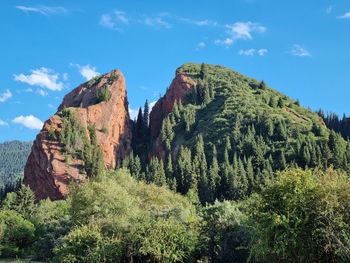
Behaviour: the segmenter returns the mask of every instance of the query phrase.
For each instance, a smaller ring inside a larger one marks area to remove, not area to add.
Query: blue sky
[[[266,0],[176,1],[153,0],[141,1],[106,1],[68,0],[58,1],[2,0],[0,4],[0,141],[16,139],[33,141],[43,121],[55,112],[64,95],[79,84],[99,73],[105,73],[115,68],[120,69],[126,78],[130,108],[137,109],[147,99],[151,102],[157,100],[171,82],[177,67],[187,62],[210,63],[223,65],[260,80],[264,80],[272,87],[294,98],[299,98],[303,106],[349,115],[350,84],[348,80],[350,73],[350,1],[299,0],[291,1]]]

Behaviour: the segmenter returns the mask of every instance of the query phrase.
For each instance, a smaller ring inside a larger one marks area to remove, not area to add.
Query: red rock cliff
[[[114,168],[118,160],[122,159],[130,153],[131,149],[131,131],[126,91],[125,80],[121,72],[114,70],[114,71],[96,78],[79,86],[64,97],[62,104],[58,108],[58,113],[64,108],[70,108],[81,125],[87,131],[89,125],[95,124],[97,141],[101,148],[105,166],[109,168]],[[33,144],[31,152],[26,164],[24,174],[24,183],[30,186],[38,199],[50,198],[51,199],[60,199],[65,197],[68,192],[68,184],[72,181],[80,181],[87,178],[82,168],[84,164],[82,160],[74,159],[67,161],[61,152],[63,145],[49,137],[54,131],[58,135],[62,128],[62,119],[56,114],[45,122],[43,128],[37,136]],[[111,96],[109,100],[96,103],[97,91],[105,86],[111,92]]]
[[[172,111],[175,101],[180,101],[184,102],[187,93],[195,84],[195,82],[184,74],[176,70],[176,75],[171,84],[165,95],[157,101],[152,110],[150,114],[150,133],[152,139],[156,139],[160,132],[162,126],[162,122],[165,117]]]

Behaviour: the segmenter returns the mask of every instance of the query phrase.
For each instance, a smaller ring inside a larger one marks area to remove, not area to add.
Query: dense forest
[[[23,170],[29,154],[32,145],[30,142],[12,141],[7,141],[9,142],[0,143],[0,200],[2,200],[7,192],[11,191],[15,189],[20,185],[23,174]]]
[[[151,137],[150,109],[147,101],[132,124],[132,153],[120,162],[114,171],[103,166],[103,154],[97,140],[95,124],[82,127],[72,110],[64,108],[55,116],[63,122],[59,133],[50,130],[47,139],[59,142],[64,160],[70,162],[75,158],[82,160],[81,171],[89,178],[85,182],[75,181],[70,184],[68,197],[64,200],[56,201],[45,200],[37,201],[29,187],[23,186],[7,194],[0,205],[0,257],[23,257],[48,262],[202,262],[290,262],[294,263],[321,262],[350,262],[350,144],[348,140],[348,118],[339,119],[336,115],[326,115],[320,111],[316,113],[302,107],[298,102],[272,89],[263,81],[254,80],[224,67],[204,64],[185,64],[176,71],[196,83],[183,100],[175,102],[171,112],[165,115],[158,135]],[[110,96],[103,96],[102,101],[108,101]]]
[[[331,113],[325,114],[324,111],[320,110],[319,109],[318,113],[323,119],[327,127],[332,130],[336,132],[341,134],[344,138],[344,139],[349,140],[350,136],[350,117],[348,117],[344,114],[341,119],[336,113]]]
[[[172,189],[182,193],[197,196],[202,204],[212,203],[216,200],[235,200],[244,198],[264,186],[265,182],[273,178],[275,172],[291,167],[312,168],[321,167],[325,169],[331,166],[337,169],[350,170],[350,143],[342,138],[338,132],[327,129],[320,116],[300,106],[298,102],[279,93],[270,88],[262,81],[260,82],[223,67],[203,64],[187,64],[177,70],[195,80],[197,84],[188,95],[185,101],[176,102],[171,113],[163,121],[159,137],[154,141],[149,137],[148,116],[148,106],[146,101],[144,112],[140,109],[135,125],[134,138],[134,154],[123,163],[123,167],[128,168],[135,178],[160,185],[167,185]],[[164,153],[165,158],[152,157],[149,161],[147,152],[159,147],[156,151]]]

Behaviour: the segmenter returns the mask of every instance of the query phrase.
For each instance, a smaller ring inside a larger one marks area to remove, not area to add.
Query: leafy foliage
[[[267,185],[260,195],[253,196],[248,203],[248,211],[253,234],[251,245],[251,254],[264,262],[280,262],[282,258],[287,262],[347,262],[350,258],[350,237],[349,233],[350,219],[348,212],[350,196],[350,179],[343,174],[330,169],[325,172],[317,170],[313,172],[296,169],[279,173],[276,180]]]

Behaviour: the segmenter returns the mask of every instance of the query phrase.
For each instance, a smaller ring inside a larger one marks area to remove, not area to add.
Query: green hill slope
[[[157,142],[153,141],[153,147],[159,147],[159,140],[162,149],[168,157],[163,161],[168,163],[171,155],[172,172],[166,174],[168,183],[175,185],[178,191],[186,193],[191,189],[198,190],[204,201],[212,201],[218,198],[239,199],[258,189],[268,180],[272,178],[275,171],[282,170],[289,166],[310,167],[320,167],[325,168],[331,166],[349,171],[350,151],[350,144],[343,139],[340,135],[326,128],[322,120],[317,114],[300,106],[298,102],[270,88],[264,83],[240,74],[229,69],[219,66],[202,64],[186,64],[179,68],[178,72],[193,80],[196,84],[188,93],[184,101],[175,104],[172,112],[164,119],[161,131]],[[152,181],[153,175],[147,175],[151,169],[147,166],[146,173],[146,179]],[[187,168],[182,167],[187,160],[188,164]]]

